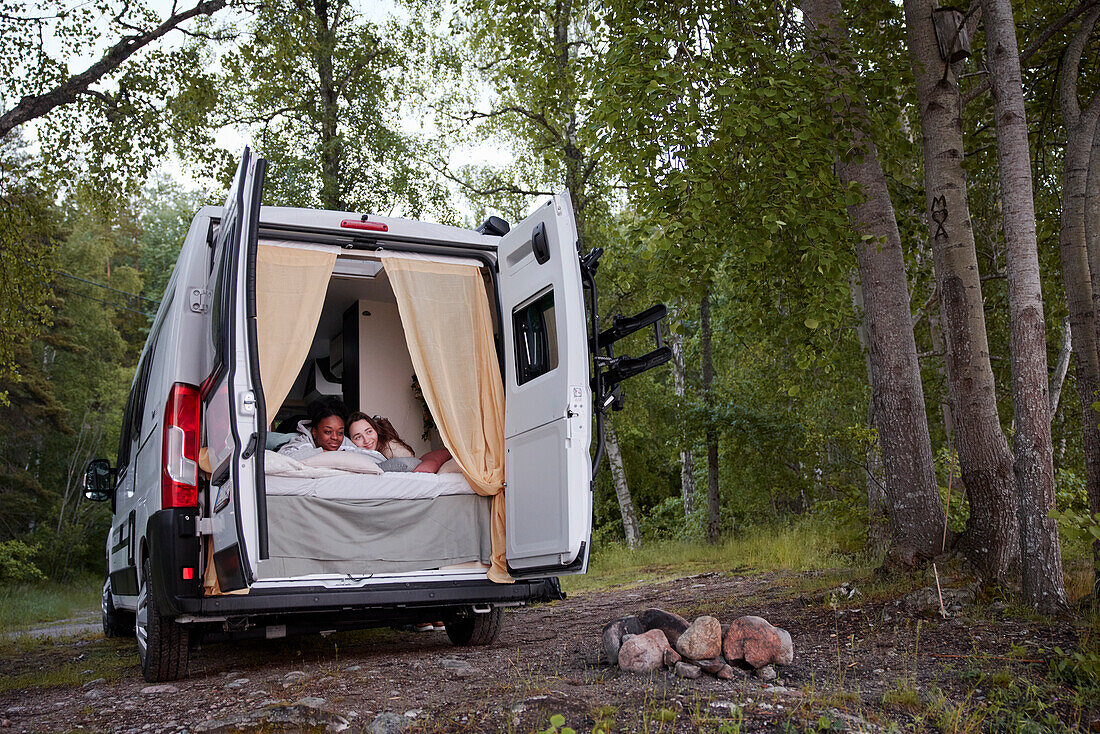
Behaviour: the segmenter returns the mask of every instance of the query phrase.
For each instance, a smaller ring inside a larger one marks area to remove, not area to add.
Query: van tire
[[[468,616],[455,619],[445,623],[446,632],[452,643],[457,646],[486,646],[492,644],[496,639],[501,629],[503,620],[503,607],[495,606],[487,613],[472,613]]]
[[[189,657],[189,632],[186,627],[177,623],[171,618],[163,616],[158,607],[151,587],[153,580],[151,560],[147,557],[143,562],[138,597],[138,607],[135,626],[142,672],[146,681],[153,683],[177,680],[187,676]]]
[[[111,591],[109,576],[104,583],[101,601],[102,623],[104,636],[108,638],[126,637],[134,634],[135,628],[134,614],[118,609],[114,606]]]

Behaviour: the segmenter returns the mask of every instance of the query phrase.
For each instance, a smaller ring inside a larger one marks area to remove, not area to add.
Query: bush
[[[39,581],[45,580],[47,578],[31,560],[39,550],[37,546],[27,544],[18,540],[0,541],[0,582],[7,583],[13,583]]]

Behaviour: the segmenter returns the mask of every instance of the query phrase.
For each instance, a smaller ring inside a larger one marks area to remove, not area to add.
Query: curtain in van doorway
[[[296,248],[259,244],[257,252],[256,296],[257,300],[257,330],[260,373],[268,420],[273,420],[301,370],[312,344],[336,258],[336,253],[315,249]]]
[[[513,582],[507,571],[504,496],[504,392],[493,336],[492,317],[479,265],[407,256],[382,254],[382,262],[398,302],[400,316],[416,375],[443,441],[477,494],[492,497],[491,527],[492,559],[488,579],[500,583]]]

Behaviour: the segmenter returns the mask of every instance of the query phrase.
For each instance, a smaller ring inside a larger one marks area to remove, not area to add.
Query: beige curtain
[[[382,260],[395,294],[413,365],[424,395],[444,443],[477,493],[492,497],[492,563],[487,578],[500,584],[513,581],[507,573],[504,499],[504,392],[493,337],[492,318],[479,266],[383,254]]]
[[[336,258],[336,252],[259,244],[257,255],[257,281],[256,285],[259,364],[268,420],[274,419],[301,369],[311,347]]]

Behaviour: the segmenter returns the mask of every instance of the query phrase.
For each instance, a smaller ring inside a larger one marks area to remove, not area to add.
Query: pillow
[[[445,449],[438,449],[427,453],[423,456],[421,462],[414,470],[415,472],[426,473],[437,473],[441,467],[451,456],[449,452]]]
[[[462,474],[462,470],[458,463],[453,458],[447,460],[439,469],[437,473],[441,474],[450,473],[455,473]]]
[[[276,451],[291,440],[297,434],[291,433],[281,433],[273,431],[268,431],[266,436],[265,447],[266,450]]]
[[[385,472],[413,472],[420,463],[420,460],[414,457],[395,457],[379,463],[378,466]]]
[[[365,474],[380,474],[384,472],[371,457],[351,451],[328,451],[299,460],[304,464],[308,466],[335,469]]]

